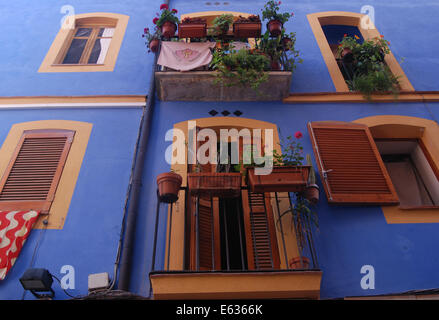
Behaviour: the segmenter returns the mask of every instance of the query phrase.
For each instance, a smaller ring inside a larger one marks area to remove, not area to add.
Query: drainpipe
[[[123,236],[122,250],[122,254],[120,262],[120,273],[118,283],[118,289],[128,291],[130,287],[132,258],[134,243],[134,238],[136,226],[136,221],[138,213],[139,202],[142,185],[141,181],[142,181],[145,157],[149,139],[151,121],[154,109],[155,89],[155,73],[158,56],[156,52],[152,69],[150,85],[147,98],[147,102],[141,120],[141,126],[139,134],[139,144],[136,153],[131,184],[131,190],[128,201],[129,207],[126,215],[125,228]],[[169,5],[169,0],[165,0],[164,3]]]

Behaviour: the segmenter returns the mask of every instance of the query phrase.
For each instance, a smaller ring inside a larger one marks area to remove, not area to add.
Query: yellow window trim
[[[273,147],[280,153],[278,130],[275,124],[263,121],[251,119],[230,117],[216,117],[214,118],[201,118],[181,122],[174,125],[174,129],[180,129],[188,138],[188,121],[196,121],[196,125],[201,128],[222,129],[235,128],[239,130],[243,128],[254,129],[273,129]],[[169,230],[171,230],[170,254],[169,270],[183,270],[184,234],[184,220],[185,202],[184,191],[181,190],[178,201],[174,205],[171,229],[169,225],[170,217],[169,218],[170,210],[168,212],[167,239],[169,238]],[[288,216],[284,216],[282,220],[287,253],[289,259],[298,256],[298,249],[296,243],[296,238],[291,224],[291,220]],[[280,261],[280,268],[285,270],[287,265],[285,261],[282,237],[281,231],[277,227],[277,239]],[[182,187],[187,184],[187,166],[184,164],[172,164],[171,167],[173,171],[179,174],[183,177]],[[280,193],[279,199],[280,212],[285,212],[289,207],[286,194]],[[273,195],[272,199],[273,215],[276,222],[278,216],[275,198]],[[169,249],[167,240],[166,244],[166,258]],[[165,268],[167,268],[167,261],[165,261]]]
[[[386,115],[384,116],[373,116],[355,120],[354,123],[359,123],[367,125],[370,129],[374,138],[413,138],[420,139],[424,145],[436,166],[439,167],[439,142],[437,138],[439,135],[439,127],[436,122],[427,119],[405,116],[394,116]],[[420,209],[408,210],[400,209],[399,206],[383,206],[382,209],[386,220],[388,224],[419,223],[439,223],[439,209]]]
[[[339,25],[356,26],[360,31],[364,39],[367,40],[381,36],[379,32],[369,19],[368,24],[373,26],[371,29],[366,29],[362,28],[361,21],[366,15],[358,13],[335,11],[331,11],[329,12],[324,12],[309,14],[307,16],[309,22],[333,82],[337,92],[349,92],[348,87],[338,66],[331,49],[324,34],[322,27],[324,25],[331,25],[335,24]],[[385,57],[385,61],[394,75],[400,77],[399,79],[401,91],[414,91],[414,88],[411,84],[392,52]]]
[[[34,228],[39,229],[43,228],[52,229],[62,229],[64,224],[75,187],[92,128],[92,124],[84,122],[61,120],[45,120],[41,121],[37,121],[14,124],[10,130],[0,150],[0,174],[3,176],[15,149],[22,135],[25,130],[50,129],[62,129],[75,131],[75,135],[57,188],[53,202],[48,215],[41,216],[38,220]],[[42,221],[48,219],[48,226],[43,226]]]
[[[38,71],[42,73],[51,72],[110,72],[114,70],[116,62],[130,16],[120,14],[110,13],[103,13],[99,12],[95,13],[79,14],[74,16],[75,21],[75,25],[82,25],[111,26],[116,28],[110,44],[105,60],[104,64],[96,65],[82,65],[78,64],[66,65],[58,64],[60,57],[64,55],[70,44],[75,29],[68,28],[68,19],[65,20],[64,24],[60,29]]]

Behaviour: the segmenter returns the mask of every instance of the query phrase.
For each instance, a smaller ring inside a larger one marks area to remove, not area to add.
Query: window
[[[60,130],[32,130],[24,132],[17,147],[5,173],[0,181],[0,210],[36,210],[42,213],[48,213],[54,197],[58,184],[74,135],[74,131]]]
[[[262,270],[279,269],[279,259],[273,213],[269,194],[260,194],[242,190],[240,197],[231,199],[200,195],[199,197],[192,196],[188,204],[187,210],[189,217],[187,233],[190,234],[189,265],[189,270]],[[203,164],[205,165],[188,165],[188,172],[196,171],[200,172],[237,172],[235,167],[228,165]],[[221,144],[229,150],[229,157],[232,153],[232,149],[241,148],[239,154],[242,158],[244,148],[252,141],[246,141],[241,137],[238,146],[237,141],[221,141],[217,144],[219,156]],[[196,127],[197,132],[202,128]],[[195,213],[198,212],[198,221]],[[198,144],[197,149],[202,145]]]
[[[421,139],[413,138],[401,138],[401,134],[410,134],[422,135],[423,131],[413,127],[406,126],[404,131],[402,126],[390,125],[387,131],[381,126],[373,127],[373,134],[366,125],[357,123],[327,122],[315,122],[309,123],[309,129],[321,176],[329,202],[333,204],[399,204],[400,209],[419,208],[434,208],[438,205],[439,195],[439,183],[436,166]],[[389,133],[396,137],[378,137]],[[374,139],[373,135],[379,136]]]
[[[334,43],[344,29],[343,34],[356,35],[361,39],[367,40],[381,36],[379,32],[368,18],[366,20],[367,29],[362,27],[362,21],[368,16],[357,13],[332,11],[310,14],[307,16],[313,32],[337,92],[349,92],[349,90],[342,72],[339,67],[333,52],[334,48]],[[401,91],[414,91],[414,88],[409,81],[392,52],[385,57],[385,62],[393,74],[400,77],[399,80]]]
[[[82,26],[76,28],[70,45],[64,57],[59,61],[63,64],[104,64],[106,55],[115,29],[110,27],[104,27]]]
[[[92,124],[84,122],[61,120],[41,120],[14,124],[10,130],[0,150],[0,188],[0,210],[32,209],[41,211],[47,215],[40,215],[34,228],[62,229],[65,222],[81,167],[92,128]],[[48,220],[48,225],[43,225],[42,220]]]
[[[74,16],[74,28],[70,28],[68,24],[68,18],[61,28],[43,62],[38,72],[84,72],[107,71],[113,71],[122,42],[127,25],[129,17],[124,15],[109,13],[90,13],[88,14],[80,14]]]
[[[380,140],[376,141],[377,146],[398,195],[400,202],[400,207],[404,208],[419,207],[439,206],[439,182],[434,173],[429,162],[422,149],[418,140]]]

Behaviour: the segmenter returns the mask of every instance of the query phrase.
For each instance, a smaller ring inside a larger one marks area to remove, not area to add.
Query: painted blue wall
[[[101,0],[97,1],[73,0],[67,3],[75,8],[75,13],[110,12],[129,15],[130,18],[114,72],[68,73],[37,73],[38,69],[58,31],[63,14],[59,12],[64,4],[54,0],[44,0],[33,3],[25,0],[17,0],[1,6],[0,61],[0,96],[77,95],[132,94],[146,94],[153,55],[147,54],[142,35],[144,27],[153,27],[152,20],[162,1],[144,1],[140,0],[118,1]],[[430,27],[436,25],[439,8],[439,4],[432,1],[422,1],[394,0],[385,2],[372,0],[367,3],[375,8],[375,23],[378,29],[391,43],[391,48],[397,60],[404,58],[403,69],[416,90],[438,90],[439,86],[436,75],[439,71],[439,60],[434,49],[439,38],[439,29]],[[295,17],[286,24],[287,30],[297,32],[297,47],[304,61],[297,69],[293,77],[291,91],[296,92],[314,92],[335,90],[306,16],[311,13],[327,11],[339,11],[360,12],[364,2],[359,0],[351,1],[333,2],[321,1],[284,1],[280,8],[287,12],[294,12]],[[201,1],[171,0],[171,7],[179,9],[179,14],[202,11],[223,10],[260,14],[265,1],[257,0],[227,1],[228,5],[221,1],[219,6],[214,5],[215,1]]]
[[[25,244],[15,264],[7,275],[5,280],[0,281],[0,299],[22,299],[23,289],[18,280],[27,268],[31,267],[31,261],[35,251],[35,259],[32,267],[46,268],[60,279],[65,275],[60,273],[62,265],[72,265],[75,271],[75,290],[67,290],[73,296],[88,294],[88,274],[106,272],[112,276],[120,232],[125,199],[128,185],[141,112],[141,108],[126,109],[95,109],[81,110],[69,109],[0,111],[0,144],[4,141],[12,125],[16,123],[41,120],[71,120],[92,123],[93,127],[64,226],[62,230],[33,230]],[[62,292],[56,280],[52,286],[56,293],[55,299],[70,298]],[[32,295],[28,292],[24,299],[33,299]]]
[[[317,209],[319,217],[320,231],[314,235],[320,266],[323,272],[321,291],[321,298],[333,298],[362,295],[373,295],[439,287],[439,276],[436,271],[439,267],[439,258],[435,253],[435,244],[439,239],[438,224],[387,224],[380,207],[373,206],[369,207],[355,206],[344,207],[328,205],[326,197],[322,192]],[[149,285],[148,274],[151,268],[152,248],[154,231],[156,198],[155,178],[160,173],[170,169],[164,158],[164,154],[169,142],[165,142],[165,133],[176,123],[196,118],[211,117],[208,113],[212,108],[220,112],[226,110],[233,112],[238,109],[243,113],[241,117],[266,121],[276,124],[284,137],[299,130],[305,135],[301,140],[305,152],[314,156],[306,125],[310,121],[336,120],[343,121],[350,121],[373,115],[402,115],[432,119],[432,110],[438,115],[438,104],[395,103],[383,104],[318,104],[302,105],[275,103],[238,103],[158,102],[154,116],[151,139],[143,185],[141,209],[137,222],[136,247],[134,258],[133,274],[136,280],[132,284],[132,290],[144,295],[148,295]],[[158,251],[156,269],[160,270],[163,266],[165,248],[166,220],[166,206],[162,204],[158,237]],[[372,265],[375,269],[375,290],[366,291],[361,289],[360,282],[363,276],[360,272],[362,265]],[[317,179],[322,191],[320,178]]]

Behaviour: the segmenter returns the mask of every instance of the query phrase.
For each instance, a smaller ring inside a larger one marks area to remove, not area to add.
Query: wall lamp
[[[53,282],[53,278],[49,271],[45,269],[39,268],[28,268],[25,272],[21,278],[19,279],[22,285],[25,290],[29,290],[35,297],[39,299],[46,298],[53,298],[55,295],[55,293],[51,287]]]

